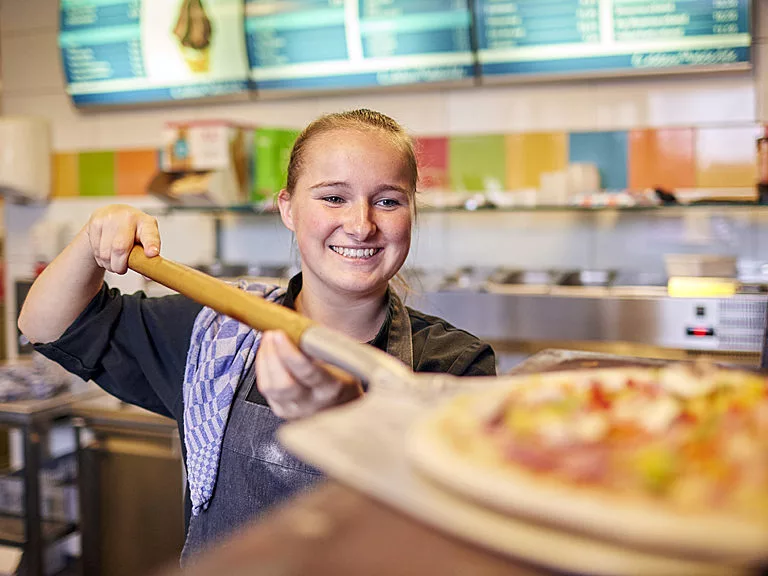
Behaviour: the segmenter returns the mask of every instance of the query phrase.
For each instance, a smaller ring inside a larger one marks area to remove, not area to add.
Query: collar
[[[388,351],[388,344],[390,332],[390,328],[394,317],[398,312],[398,307],[393,294],[390,287],[388,288],[385,296],[386,300],[387,312],[385,319],[375,337],[367,343],[383,351]],[[302,274],[300,271],[290,279],[281,305],[294,310],[296,309],[296,300],[303,286],[303,279]]]

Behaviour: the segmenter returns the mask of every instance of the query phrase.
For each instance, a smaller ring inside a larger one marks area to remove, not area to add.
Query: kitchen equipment
[[[660,273],[628,271],[623,271],[617,273],[611,286],[618,287],[666,287],[667,283],[667,279],[666,275]]]
[[[558,283],[561,286],[576,286],[605,287],[610,285],[616,275],[616,271],[612,270],[589,269],[566,272]]]
[[[547,286],[556,283],[560,275],[559,273],[548,270],[520,270],[500,268],[494,271],[488,279],[489,282],[508,285],[542,285]]]
[[[492,272],[492,269],[485,267],[478,267],[467,266],[458,269],[445,276],[442,281],[439,290],[444,291],[448,291],[457,290],[461,291],[472,290],[476,291],[482,289],[487,279]]]
[[[737,275],[737,258],[734,256],[726,256],[710,254],[666,254],[664,257],[666,270],[668,277],[681,276],[707,277],[728,278],[735,278]]]

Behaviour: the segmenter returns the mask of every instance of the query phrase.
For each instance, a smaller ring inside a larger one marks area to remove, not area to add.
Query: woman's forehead
[[[380,130],[337,129],[318,135],[307,144],[302,163],[302,171],[322,171],[347,170],[360,167],[379,172],[383,172],[408,177],[409,168],[405,152],[397,145],[395,137]]]

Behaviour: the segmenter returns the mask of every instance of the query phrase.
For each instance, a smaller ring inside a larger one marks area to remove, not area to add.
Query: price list
[[[363,55],[368,58],[435,53],[467,52],[471,51],[470,34],[470,14],[465,0],[424,0],[420,1],[408,0],[361,0],[359,13]]]
[[[103,3],[62,2],[60,12],[61,29],[59,41],[62,52],[63,65],[68,83],[104,81],[146,77],[142,53],[140,21],[140,0],[128,0],[123,2]]]
[[[480,49],[508,48],[518,46],[539,46],[578,43],[591,43],[600,41],[600,12],[597,0],[560,0],[554,1],[542,0],[490,1],[480,2],[480,14],[477,22]]]
[[[729,66],[742,69],[750,62],[750,0],[475,0],[480,69],[483,76],[516,75],[602,75],[642,69]]]
[[[246,29],[252,81],[259,90],[326,89],[458,80],[471,77],[475,69],[471,43],[471,13],[468,0],[302,0],[278,2],[267,0],[248,0],[246,6]]]
[[[347,43],[345,23],[345,8],[343,0],[300,0],[282,3],[265,0],[249,0],[246,4],[246,39],[249,58],[252,68],[278,67],[290,64],[299,64],[347,59]]]
[[[627,41],[708,36],[731,35],[749,32],[749,12],[747,2],[736,0],[711,0],[704,2],[697,0],[656,1],[614,0],[613,12],[614,36],[617,41]]]

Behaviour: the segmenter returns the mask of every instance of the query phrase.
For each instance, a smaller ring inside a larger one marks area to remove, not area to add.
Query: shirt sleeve
[[[117,290],[104,286],[81,314],[57,341],[35,345],[36,350],[85,380],[93,380],[106,391],[124,401],[163,415],[180,419],[182,410],[182,389],[187,354],[194,322],[202,306],[180,294],[150,299],[142,292],[124,296]]]
[[[414,368],[416,372],[438,372],[461,376],[496,376],[496,362],[494,352],[490,345],[480,340],[468,332],[455,328],[443,320],[418,313],[412,313]]]

